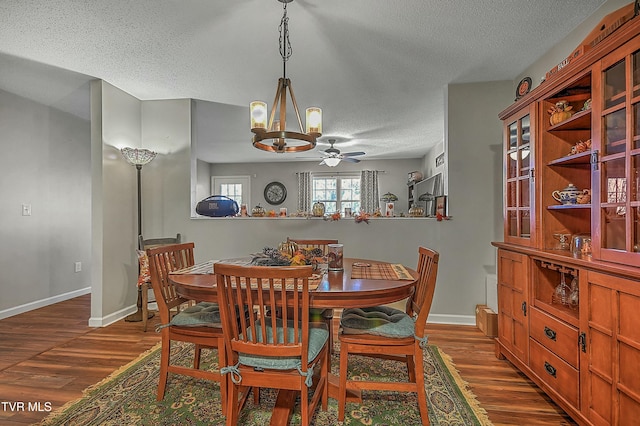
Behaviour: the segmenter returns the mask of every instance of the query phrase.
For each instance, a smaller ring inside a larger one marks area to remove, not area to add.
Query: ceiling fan
[[[334,139],[327,139],[328,143],[330,144],[330,148],[328,148],[324,151],[320,151],[323,153],[324,157],[318,165],[326,165],[330,167],[334,167],[338,165],[342,161],[357,163],[361,161],[353,157],[365,155],[365,152],[353,152],[343,153],[338,149],[334,147],[336,140]]]

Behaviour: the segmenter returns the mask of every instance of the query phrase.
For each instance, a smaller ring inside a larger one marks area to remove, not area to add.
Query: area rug
[[[42,421],[41,425],[224,425],[225,419],[221,412],[221,402],[218,383],[170,374],[165,399],[160,402],[156,402],[160,352],[158,345],[101,382],[87,389],[83,397],[66,405],[55,411]],[[432,425],[491,425],[484,411],[458,374],[449,357],[433,345],[428,345],[424,351],[424,361],[430,421]],[[408,426],[421,424],[416,396],[412,393],[380,392],[364,392],[362,404],[347,403],[344,425],[395,425]],[[407,376],[407,369],[399,362],[354,356],[349,361],[350,375],[365,378],[383,377],[387,380],[404,380]],[[275,401],[276,392],[262,389],[260,406],[253,406],[251,397],[241,413],[239,425],[262,426],[269,424],[270,411]],[[328,411],[317,410],[311,424],[317,426],[330,426],[340,424],[337,419],[337,401],[330,397]],[[175,363],[191,365],[193,353],[193,345],[174,343],[171,356]],[[203,367],[217,368],[217,351],[203,350]],[[332,362],[333,373],[338,374],[339,354],[334,352]],[[300,413],[294,411],[290,425],[300,424]]]

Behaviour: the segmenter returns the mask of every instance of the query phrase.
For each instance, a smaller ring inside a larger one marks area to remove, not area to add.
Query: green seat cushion
[[[239,353],[239,362],[240,364],[256,368],[284,370],[295,369],[300,366],[301,359],[298,357],[273,357]],[[329,334],[325,326],[314,324],[309,330],[309,342],[307,359],[312,360],[316,358],[328,340]],[[284,329],[282,327],[282,320],[278,318],[276,329],[276,338],[278,342],[283,342]],[[267,342],[273,342],[273,329],[269,324],[266,328]],[[287,330],[287,342],[293,342],[294,336],[293,330],[290,326]],[[263,337],[261,333],[257,338],[258,342],[264,342]],[[247,330],[247,334],[251,339],[251,330]]]
[[[344,334],[370,334],[394,338],[413,337],[415,332],[415,327],[413,319],[403,311],[386,306],[374,306],[376,307],[358,308],[349,308],[344,310],[341,317],[340,325]]]
[[[207,327],[221,327],[221,323],[219,307],[217,303],[205,302],[201,302],[182,310],[172,318],[169,325],[175,326],[192,327],[204,326]]]

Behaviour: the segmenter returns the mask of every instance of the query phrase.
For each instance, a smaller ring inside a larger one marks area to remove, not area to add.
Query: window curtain
[[[365,212],[370,213],[374,213],[379,206],[379,194],[378,171],[372,170],[363,170],[361,173],[360,193],[361,191],[361,209]]]
[[[310,172],[298,172],[297,175],[298,193],[297,210],[301,212],[311,212],[312,208],[312,180]]]

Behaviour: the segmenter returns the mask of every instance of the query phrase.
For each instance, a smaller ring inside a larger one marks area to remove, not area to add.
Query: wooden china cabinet
[[[499,329],[496,341],[496,355],[511,361],[581,425],[619,425],[640,424],[640,252],[640,17],[631,15],[616,28],[581,48],[581,52],[539,86],[498,115],[504,124],[504,242],[493,243],[498,249],[498,287]],[[555,198],[572,183],[581,193],[562,203]],[[557,106],[571,112],[561,120],[550,120],[550,112]],[[571,243],[572,236],[580,236],[576,249]]]

